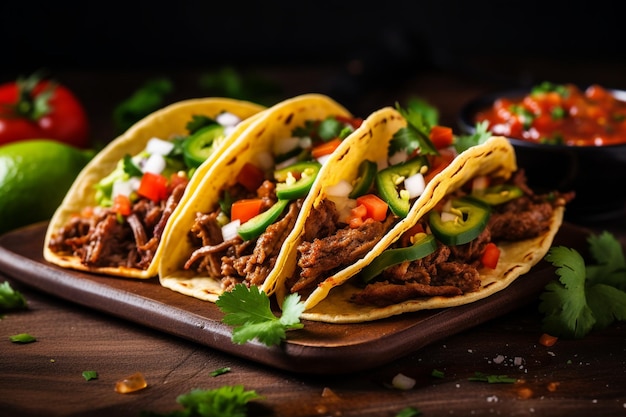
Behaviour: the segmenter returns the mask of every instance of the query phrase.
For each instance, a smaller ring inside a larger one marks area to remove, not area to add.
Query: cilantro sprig
[[[599,235],[588,236],[589,251],[595,262],[587,265],[582,255],[574,249],[561,246],[551,248],[545,259],[557,267],[556,272],[559,278],[548,283],[540,297],[539,310],[545,315],[543,321],[543,330],[554,336],[566,338],[582,338],[592,331],[605,328],[616,320],[622,321],[626,320],[626,263],[623,250],[618,240],[610,233],[606,231]]]
[[[3,281],[5,282],[0,283],[0,311],[4,310],[21,309],[27,307],[27,302],[24,296],[20,292],[13,289],[8,281]]]
[[[264,399],[253,390],[246,391],[242,385],[236,385],[234,386],[224,386],[214,389],[202,390],[204,389],[194,389],[187,393],[177,397],[176,402],[183,406],[184,410],[177,410],[167,414],[163,414],[147,411],[141,413],[141,417],[210,417],[214,416],[229,417],[245,417],[247,414],[247,403],[253,400]]]
[[[428,118],[429,113],[425,113],[422,107],[409,107],[404,109],[396,102],[396,110],[407,120],[407,126],[400,129],[394,134],[390,142],[388,151],[390,155],[400,151],[404,151],[409,154],[419,149],[420,154],[425,155],[438,155],[438,151],[430,139],[429,134],[433,121]]]
[[[299,329],[304,326],[300,321],[300,317],[305,308],[298,294],[290,294],[284,300],[282,306],[282,313],[279,318],[271,311],[269,296],[255,285],[248,287],[243,284],[237,284],[232,290],[223,294],[217,299],[216,304],[225,315],[222,320],[226,324],[234,326],[232,341],[237,344],[242,344],[255,338],[268,346],[278,345],[286,339],[286,331],[292,329]]]

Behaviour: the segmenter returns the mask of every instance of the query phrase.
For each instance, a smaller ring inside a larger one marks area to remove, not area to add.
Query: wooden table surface
[[[28,299],[28,310],[6,313],[0,321],[0,416],[138,416],[144,411],[167,413],[181,408],[175,398],[195,388],[207,389],[240,384],[264,397],[249,404],[249,416],[394,416],[406,407],[415,407],[425,416],[457,415],[556,416],[586,415],[601,416],[626,415],[626,325],[621,322],[579,340],[559,340],[554,346],[546,347],[538,343],[541,333],[541,316],[538,311],[538,300],[473,328],[432,343],[386,365],[345,375],[307,375],[275,369],[117,318],[36,290],[0,271],[0,282],[7,280]],[[424,71],[398,85],[377,87],[363,93],[358,104],[364,112],[414,94],[426,98],[440,109],[442,122],[455,127],[456,114],[466,100],[501,85],[483,77],[476,78],[448,71]],[[132,74],[65,71],[55,75],[76,90],[89,110],[95,137],[102,139],[113,135],[109,116],[115,103],[128,96],[141,81],[154,74]],[[335,72],[305,69],[265,69],[266,73],[284,81],[289,94],[307,92],[322,85]],[[624,68],[619,65],[566,73],[577,81],[595,80],[613,86]],[[146,389],[130,394],[118,394],[114,389],[116,381],[140,371],[149,383]],[[605,224],[594,224],[593,229],[613,231],[623,242],[626,237],[626,215]],[[515,377],[517,383],[495,384],[469,380],[477,373]],[[391,379],[399,373],[415,378],[416,386],[406,391],[390,388]],[[197,96],[185,73],[170,73],[183,88],[177,92],[180,98]],[[542,66],[536,77],[566,78],[563,68],[553,63],[550,67]],[[17,344],[9,342],[9,336],[25,332],[37,336],[36,343]],[[86,381],[81,374],[88,369],[98,371],[98,379]],[[211,372],[226,367],[231,371],[213,378]],[[517,67],[509,72],[521,77],[529,75]],[[441,379],[432,375],[434,370],[443,372]]]

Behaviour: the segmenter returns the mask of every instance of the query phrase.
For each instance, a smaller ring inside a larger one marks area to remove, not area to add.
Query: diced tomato
[[[388,204],[383,200],[377,196],[373,194],[366,194],[357,198],[357,205],[362,205],[366,207],[367,213],[366,217],[378,221],[382,221],[386,219],[387,212],[388,208]]]
[[[240,220],[241,224],[242,224],[254,217],[260,213],[263,205],[262,199],[243,199],[237,201],[232,204],[231,209],[231,221]]]
[[[131,202],[129,197],[123,194],[118,194],[114,199],[112,207],[112,211],[118,214],[123,216],[127,216],[131,214],[132,210]]]
[[[495,269],[497,266],[500,254],[500,249],[493,242],[489,242],[486,246],[485,250],[481,257],[481,263],[485,268]]]
[[[444,148],[439,150],[439,155],[435,156],[431,159],[430,168],[426,173],[424,177],[426,183],[431,182],[432,178],[446,168],[452,161],[456,155],[454,150],[449,148]]]
[[[350,216],[348,222],[350,228],[354,229],[360,227],[363,223],[364,219],[367,214],[367,208],[361,204],[350,210]]]
[[[342,142],[341,139],[337,138],[321,144],[313,148],[311,151],[313,158],[318,158],[323,156],[332,154]]]
[[[167,198],[168,196],[168,182],[167,178],[159,174],[147,172],[142,176],[140,185],[137,193],[141,196],[145,197],[155,202],[158,202]]]
[[[256,191],[263,182],[264,178],[264,172],[258,167],[250,163],[245,163],[236,178],[237,182],[244,186],[248,191]]]
[[[444,126],[435,125],[431,128],[430,135],[430,139],[433,144],[437,149],[441,149],[452,145],[453,141],[453,132],[452,128]]]

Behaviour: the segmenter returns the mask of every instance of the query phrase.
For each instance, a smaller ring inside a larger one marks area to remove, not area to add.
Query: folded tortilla
[[[177,217],[181,206],[212,163],[253,121],[266,108],[255,103],[227,98],[210,97],[186,100],[169,105],[145,117],[111,142],[92,159],[79,174],[50,221],[45,238],[44,247],[44,259],[62,267],[95,273],[141,279],[153,277],[157,274],[159,260],[163,255],[163,246],[161,241],[149,266],[142,268],[130,267],[122,265],[105,265],[99,266],[87,265],[81,262],[81,258],[70,253],[57,253],[50,249],[49,244],[59,230],[85,209],[96,205],[96,184],[113,171],[125,155],[136,155],[144,150],[149,140],[154,137],[165,139],[178,135],[187,137],[188,133],[186,126],[193,116],[205,116],[213,119],[222,112],[229,112],[239,117],[242,121],[235,129],[214,145],[213,153],[209,157],[194,173],[178,205],[167,220],[167,224]]]
[[[475,177],[486,175],[507,180],[517,169],[514,149],[504,137],[492,137],[483,144],[472,147],[458,155],[443,171],[436,175],[427,183],[423,193],[412,204],[407,216],[397,221],[394,225],[367,254],[346,267],[327,276],[312,289],[301,294],[305,306],[304,319],[334,323],[354,323],[380,319],[403,313],[427,309],[434,309],[467,304],[486,297],[505,288],[521,275],[527,272],[545,256],[562,221],[564,206],[555,207],[549,229],[539,237],[515,242],[497,243],[502,255],[495,270],[480,268],[480,289],[457,296],[434,296],[417,298],[385,306],[363,305],[350,300],[363,289],[363,285],[358,280],[358,273],[432,210],[447,195],[459,189]],[[327,190],[342,180],[352,181],[357,178],[359,163],[365,159],[376,161],[387,157],[388,147],[393,134],[407,124],[400,113],[390,108],[384,108],[374,113],[364,121],[361,134],[351,137],[351,145],[344,154],[335,156],[332,161],[333,169],[325,172],[323,178],[319,178],[316,196],[311,208],[316,207],[327,197]],[[286,284],[289,278],[298,273],[298,250],[287,251],[278,279],[276,294],[280,306],[290,291]],[[293,234],[285,245],[294,248],[303,242],[305,215],[297,227],[299,233]]]
[[[292,132],[295,128],[304,126],[307,121],[322,120],[330,116],[352,117],[349,111],[338,103],[326,96],[318,94],[305,94],[282,101],[267,109],[261,117],[255,121],[207,171],[175,221],[168,225],[164,233],[165,246],[164,250],[167,255],[162,258],[159,269],[160,282],[164,287],[199,299],[214,302],[226,289],[221,276],[216,276],[196,268],[185,268],[185,264],[201,245],[191,239],[189,235],[198,214],[214,212],[218,206],[222,192],[235,184],[237,175],[246,163],[252,162],[256,165],[260,163],[258,159],[269,152],[273,154],[273,148],[277,142],[292,137]],[[278,270],[274,266],[284,265],[283,259],[291,248],[283,244],[277,257],[260,255],[266,258],[258,268],[269,268],[268,275],[257,286],[268,294],[273,294]],[[306,207],[310,203],[311,191],[300,207],[298,217],[307,213]],[[346,138],[335,152],[343,152],[348,142]],[[321,169],[320,174],[330,167],[325,163]],[[294,233],[294,228],[288,234]]]

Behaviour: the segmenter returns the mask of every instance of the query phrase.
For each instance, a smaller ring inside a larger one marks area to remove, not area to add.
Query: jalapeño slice
[[[464,197],[452,200],[452,207],[457,215],[453,220],[443,221],[440,212],[432,210],[429,215],[429,224],[432,232],[439,241],[449,246],[461,245],[470,242],[480,235],[485,228],[488,222],[490,214],[490,210],[489,206],[479,201],[469,198]]]
[[[364,160],[359,164],[358,171],[358,176],[352,190],[349,195],[349,198],[355,199],[358,197],[367,193],[370,187],[374,180],[377,170],[377,165],[374,161]]]
[[[361,271],[359,275],[362,281],[366,283],[383,272],[383,270],[391,266],[404,262],[408,262],[420,259],[434,252],[437,248],[437,243],[434,235],[422,233],[418,235],[415,242],[410,247],[388,249],[383,252]]]
[[[246,241],[251,240],[261,235],[266,230],[268,226],[275,222],[287,206],[290,200],[279,200],[267,210],[259,214],[241,225],[237,231],[240,237]]]
[[[380,196],[387,203],[394,214],[402,218],[406,217],[410,209],[410,200],[398,187],[403,183],[404,179],[421,172],[424,166],[428,167],[428,162],[426,156],[418,156],[408,161],[388,167],[378,172],[375,179]]]
[[[492,206],[502,204],[520,197],[524,194],[523,190],[519,187],[511,184],[501,184],[486,188],[486,189],[482,191],[473,193],[472,192],[471,197],[484,202]]]
[[[274,177],[278,182],[276,186],[276,196],[280,199],[291,200],[301,198],[306,196],[311,188],[321,168],[321,164],[317,162],[299,162],[274,172]]]
[[[224,127],[219,124],[214,124],[202,128],[184,140],[183,145],[183,154],[185,163],[192,168],[197,168],[213,153],[215,140],[224,136]]]

